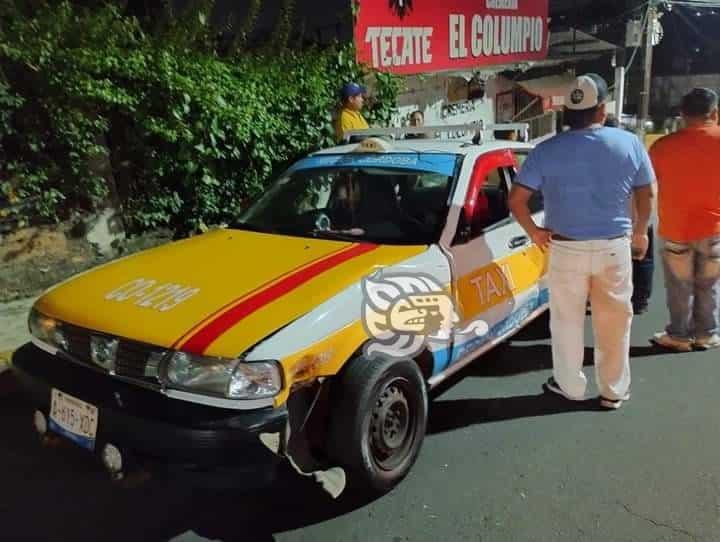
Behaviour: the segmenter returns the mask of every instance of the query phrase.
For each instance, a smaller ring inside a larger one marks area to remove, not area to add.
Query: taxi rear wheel
[[[404,478],[417,459],[426,430],[428,407],[428,400],[424,379],[418,366],[413,360],[371,360],[360,357],[351,361],[342,374],[335,391],[330,430],[329,453],[333,459],[348,470],[349,482],[351,486],[382,492],[387,492]]]

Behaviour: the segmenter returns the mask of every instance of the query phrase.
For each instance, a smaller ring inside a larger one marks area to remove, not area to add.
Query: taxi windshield
[[[312,157],[298,163],[273,184],[239,219],[233,227],[278,234],[329,238],[390,244],[430,244],[438,241],[447,217],[449,196],[459,159],[456,154],[416,154],[399,155],[328,155]]]

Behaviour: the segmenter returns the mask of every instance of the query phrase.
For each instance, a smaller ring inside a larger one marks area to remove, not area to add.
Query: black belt
[[[554,240],[563,241],[575,241],[579,242],[584,240],[580,240],[568,237],[553,233],[550,237]],[[596,239],[591,240],[614,240],[626,237],[628,236],[625,234],[614,236],[615,237]],[[589,239],[584,241],[590,241]]]

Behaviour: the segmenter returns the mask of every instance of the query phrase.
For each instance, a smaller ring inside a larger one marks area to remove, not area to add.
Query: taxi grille
[[[158,368],[163,350],[158,347],[120,338],[116,356],[115,373],[120,376],[144,380],[158,381]],[[68,354],[78,361],[89,366],[97,367],[92,361],[90,349],[91,331],[67,324],[63,326],[64,334],[68,342]]]
[[[116,372],[118,375],[138,378],[157,378],[157,364],[149,364],[154,359],[159,361],[159,353],[158,349],[144,344],[125,340],[121,340],[118,349],[116,361]]]
[[[65,325],[63,327],[63,333],[68,342],[68,353],[79,361],[92,365],[90,350],[90,333],[84,329],[73,326]]]

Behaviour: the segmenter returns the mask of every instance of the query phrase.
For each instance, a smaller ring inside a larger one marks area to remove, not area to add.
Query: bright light
[[[39,411],[35,411],[34,416],[34,425],[36,430],[40,436],[44,436],[47,433],[48,429],[47,419],[43,413]]]
[[[33,307],[28,318],[29,329],[32,335],[38,339],[47,343],[56,348],[62,349],[68,351],[69,344],[62,330],[60,322],[41,313]]]
[[[102,461],[105,467],[112,473],[118,473],[122,471],[122,455],[119,449],[115,446],[111,444],[104,445],[102,452]]]
[[[117,338],[113,338],[93,335],[91,338],[91,355],[92,361],[101,367],[107,370],[113,370],[115,364],[119,341]]]

